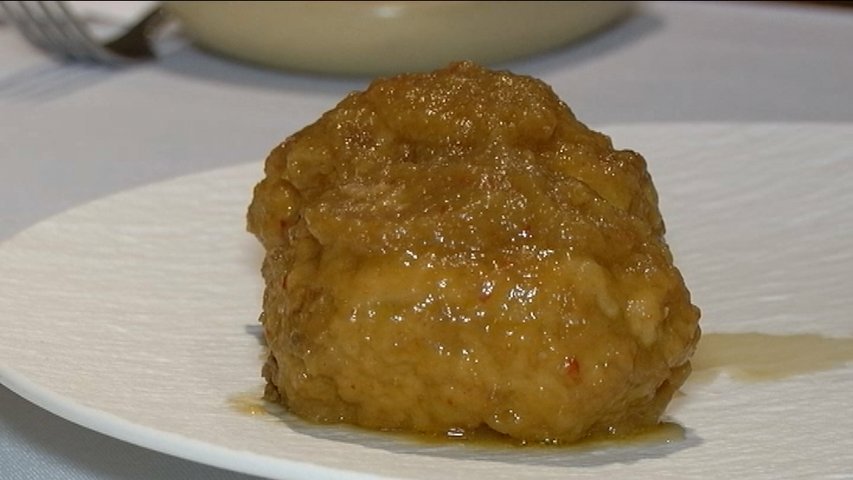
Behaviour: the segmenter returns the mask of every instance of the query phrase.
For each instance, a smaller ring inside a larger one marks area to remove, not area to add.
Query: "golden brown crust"
[[[654,424],[689,370],[688,361],[699,335],[698,315],[664,241],[656,194],[642,157],[634,152],[614,150],[608,137],[584,127],[544,82],[461,62],[432,73],[377,80],[364,92],[351,94],[319,120],[286,140],[266,159],[266,178],[257,186],[248,217],[249,228],[266,247],[264,325],[272,357],[263,371],[275,394],[295,413],[321,422],[346,422],[377,428],[437,432],[486,426],[524,440],[573,441],[599,431],[626,431]]]

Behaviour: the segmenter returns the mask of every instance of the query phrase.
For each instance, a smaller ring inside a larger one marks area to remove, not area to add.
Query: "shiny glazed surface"
[[[257,186],[248,217],[249,228],[268,249],[263,270],[266,286],[262,319],[271,355],[263,371],[269,383],[266,395],[301,416],[321,422],[346,422],[374,428],[456,434],[485,426],[523,441],[572,442],[595,433],[626,433],[656,424],[672,395],[689,373],[689,358],[699,337],[698,313],[665,244],[655,191],[640,154],[614,150],[608,138],[585,127],[543,82],[462,62],[432,73],[377,80],[364,92],[351,94],[335,108],[273,150],[266,162],[266,178]]]

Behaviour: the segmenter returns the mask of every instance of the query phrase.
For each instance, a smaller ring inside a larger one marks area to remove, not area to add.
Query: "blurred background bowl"
[[[201,47],[226,56],[271,67],[322,73],[354,75],[372,75],[431,70],[456,60],[470,60],[487,64],[513,59],[561,46],[612,24],[629,13],[633,2],[599,2],[519,1],[491,2],[469,1],[436,1],[414,2],[387,1],[199,2],[169,1],[164,6],[180,20],[186,33]]]

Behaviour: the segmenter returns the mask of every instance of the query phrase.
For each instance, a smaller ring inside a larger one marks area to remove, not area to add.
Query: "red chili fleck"
[[[571,356],[564,360],[564,369],[567,376],[572,379],[578,379],[580,372],[580,368],[579,363],[575,357]]]

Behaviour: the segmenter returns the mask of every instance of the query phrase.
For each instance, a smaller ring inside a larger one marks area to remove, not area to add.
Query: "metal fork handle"
[[[129,28],[125,33],[106,43],[103,47],[113,55],[117,55],[124,59],[141,60],[153,58],[155,54],[150,41],[150,36],[154,30],[165,22],[166,16],[162,8],[158,7],[152,10],[141,18],[138,22]]]

